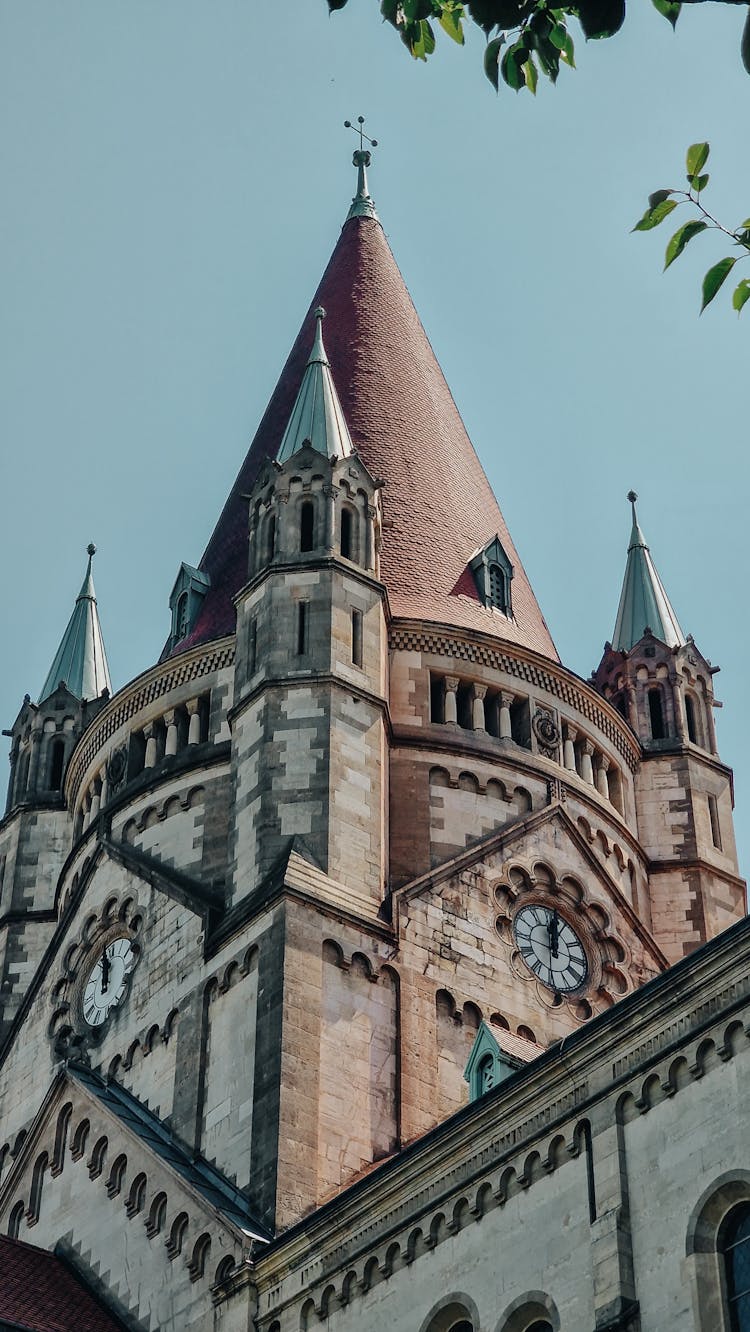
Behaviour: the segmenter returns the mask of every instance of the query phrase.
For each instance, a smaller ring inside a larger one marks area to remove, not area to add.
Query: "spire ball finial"
[[[637,493],[633,489],[628,492],[627,498],[630,503],[633,504],[637,501],[638,497]]]
[[[91,558],[95,555],[97,547],[92,541],[87,547],[87,553]]]
[[[319,320],[323,320],[326,316],[326,312],[325,308],[321,304],[315,308],[314,313],[314,317]]]

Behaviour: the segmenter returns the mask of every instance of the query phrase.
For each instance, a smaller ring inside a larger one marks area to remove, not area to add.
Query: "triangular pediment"
[[[266,1244],[271,1234],[256,1220],[250,1201],[212,1165],[184,1148],[171,1134],[168,1128],[115,1081],[105,1080],[83,1067],[70,1066],[60,1072],[49,1088],[0,1187],[0,1230],[49,1250],[61,1240],[77,1254],[83,1268],[105,1276],[103,1285],[113,1291],[113,1308],[118,1312],[116,1293],[125,1274],[119,1270],[126,1260],[140,1264],[142,1279],[160,1285],[176,1252],[184,1253],[189,1265],[203,1264],[206,1253],[214,1254],[213,1265],[231,1255],[238,1265],[249,1243]],[[133,1227],[126,1243],[113,1246],[111,1235],[124,1224]]]
[[[486,918],[489,940],[493,927],[510,942],[514,912],[523,900],[547,900],[558,907],[591,941],[598,984],[614,998],[666,968],[666,961],[645,924],[590,846],[562,803],[556,802],[503,827],[394,893],[394,921],[400,937],[408,929],[411,918],[428,904],[446,903],[455,927],[456,902],[462,902],[473,921]],[[603,975],[607,970],[613,983],[608,987]]]

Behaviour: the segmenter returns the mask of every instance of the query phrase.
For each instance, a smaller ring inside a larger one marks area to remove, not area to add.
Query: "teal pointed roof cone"
[[[686,640],[653,561],[646,540],[638,522],[636,511],[637,494],[630,490],[628,497],[632,507],[633,522],[623,585],[611,647],[618,651],[630,651],[634,645],[642,639],[647,628],[657,638],[671,647],[684,645]]]
[[[315,309],[316,329],[313,346],[304,373],[297,397],[277,454],[277,462],[284,463],[307,444],[330,459],[339,459],[352,455],[355,450],[333,380],[329,361],[323,344],[322,325],[326,311],[320,306]]]
[[[62,681],[70,692],[80,699],[91,699],[99,697],[104,689],[111,691],[111,682],[98,612],[92,572],[92,562],[96,549],[92,542],[87,548],[88,562],[85,577],[72,614],[39,697],[40,704],[53,693]]]

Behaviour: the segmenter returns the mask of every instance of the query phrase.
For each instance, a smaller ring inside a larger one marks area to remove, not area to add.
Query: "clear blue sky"
[[[578,46],[578,70],[530,95],[495,94],[481,74],[481,41],[462,51],[446,40],[428,66],[415,64],[379,18],[376,0],[356,0],[329,20],[324,0],[22,0],[0,0],[0,292],[0,553],[6,573],[0,688],[3,726],[11,725],[25,692],[38,694],[83,577],[87,541],[98,542],[95,579],[115,687],[155,662],[168,629],[167,599],[180,559],[197,563],[338,234],[353,190],[352,139],[341,123],[363,112],[380,143],[370,183],[392,246],[505,513],[565,663],[586,677],[612,632],[629,531],[628,488],[639,490],[641,522],[683,627],[723,672],[717,677],[719,750],[736,769],[737,828],[745,871],[750,849],[750,724],[743,691],[747,667],[747,400],[750,311],[738,322],[724,295],[698,320],[700,276],[725,250],[703,236],[664,277],[660,271],[667,234],[629,235],[651,189],[681,182],[684,149],[693,139],[711,139],[714,179],[705,200],[732,224],[750,214],[747,127],[750,89],[738,52],[742,12],[726,4],[687,6],[675,36],[646,0],[631,0],[627,29],[614,41]]]

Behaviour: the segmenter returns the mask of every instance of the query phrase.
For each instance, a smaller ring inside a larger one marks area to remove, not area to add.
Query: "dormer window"
[[[489,543],[475,554],[470,563],[479,595],[484,605],[500,612],[508,617],[512,617],[511,582],[513,575],[513,567],[501,544],[499,537],[495,536]]]
[[[188,636],[195,624],[202,603],[210,584],[208,576],[200,570],[183,562],[180,567],[169,601],[171,615],[170,650]]]
[[[483,1020],[479,1027],[464,1073],[464,1079],[469,1085],[471,1101],[477,1100],[502,1082],[524,1065],[524,1058],[510,1053],[500,1043],[501,1038]],[[535,1045],[529,1045],[529,1052],[532,1058],[536,1049]],[[521,1046],[525,1043],[515,1038],[517,1045]],[[508,1042],[514,1039],[508,1034]]]

